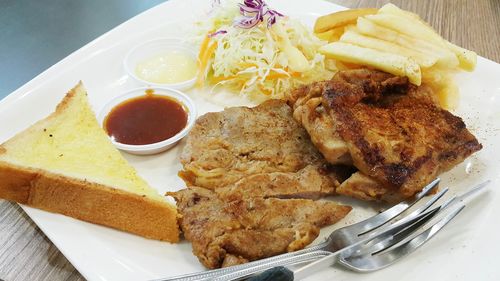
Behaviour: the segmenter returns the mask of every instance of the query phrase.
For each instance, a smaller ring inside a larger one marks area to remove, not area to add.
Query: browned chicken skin
[[[352,160],[349,154],[349,151],[346,144],[341,138],[335,129],[335,125],[329,114],[323,104],[322,94],[326,87],[329,87],[330,81],[324,81],[313,83],[303,87],[293,90],[288,96],[288,102],[293,108],[293,115],[295,119],[301,123],[311,137],[311,141],[315,145],[325,158],[329,162],[333,164],[352,164]]]
[[[290,100],[296,110],[304,103],[299,97],[308,97],[311,88],[321,92],[321,105],[330,117],[329,123],[341,139],[334,140],[339,143],[344,142],[354,165],[360,172],[355,179],[350,179],[353,185],[342,184],[336,192],[364,199],[370,198],[396,201],[412,196],[439,174],[452,168],[473,153],[483,148],[469,131],[461,119],[436,105],[431,92],[425,86],[417,87],[409,83],[407,78],[394,76],[383,72],[364,69],[338,72],[332,80],[293,91]],[[326,136],[309,127],[308,131],[311,135]]]

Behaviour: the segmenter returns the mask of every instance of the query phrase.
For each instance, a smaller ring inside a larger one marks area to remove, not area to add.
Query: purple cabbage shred
[[[236,20],[234,24],[239,27],[248,29],[253,27],[259,23],[265,21],[267,15],[267,24],[268,28],[272,26],[276,21],[278,16],[279,17],[285,16],[275,10],[270,9],[266,3],[262,0],[244,0],[243,4],[239,4],[240,10],[242,17]]]
[[[267,21],[267,27],[269,28],[276,23],[278,17],[283,17],[284,15],[280,13],[275,10],[270,9],[266,3],[262,0],[244,0],[243,4],[239,4],[240,12],[242,16],[234,21],[234,25],[241,28],[249,29],[255,26],[261,22]],[[225,30],[219,30],[215,32],[208,35],[210,38],[220,34],[224,34],[228,32]],[[220,5],[220,0],[215,0],[211,3],[214,6]]]
[[[215,32],[208,35],[208,37],[209,37],[211,38],[220,34],[225,34],[228,32],[225,30],[219,30]]]

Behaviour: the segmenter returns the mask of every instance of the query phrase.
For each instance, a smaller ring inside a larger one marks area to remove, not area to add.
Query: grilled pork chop
[[[325,177],[332,177],[342,179],[348,178],[346,174],[342,175],[339,173],[342,172],[339,168],[327,170],[319,170],[313,166],[307,166],[296,173],[290,172],[286,173],[282,172],[264,173],[252,175],[241,179],[237,182],[233,184],[215,189],[217,195],[225,200],[236,200],[242,198],[257,197],[296,198],[303,198],[316,199],[333,194],[336,186],[332,184],[330,180],[325,180]]]
[[[337,151],[346,147],[354,165],[360,172],[353,175],[337,189],[338,193],[349,195],[363,199],[380,199],[394,201],[412,196],[439,174],[452,168],[473,153],[483,148],[467,129],[462,120],[436,105],[431,92],[425,86],[417,87],[410,84],[406,78],[394,76],[383,72],[363,69],[338,72],[331,81],[318,83],[296,90],[289,95],[296,112],[314,98],[321,96],[321,119],[329,120],[322,125],[331,127],[336,133],[325,134],[311,126],[304,119],[310,120],[314,114],[303,114],[299,119],[311,135],[323,142],[335,142]],[[308,107],[309,113],[314,110]],[[326,158],[335,163],[331,158]]]
[[[213,268],[237,264],[300,249],[312,242],[318,236],[320,227],[334,223],[344,217],[352,208],[331,202],[310,201],[334,193],[337,186],[351,173],[348,169],[329,165],[311,142],[307,133],[293,117],[291,108],[284,101],[272,100],[253,108],[241,107],[230,108],[218,113],[209,113],[199,118],[189,135],[181,157],[184,170],[179,173],[189,188],[171,194],[177,201],[178,210],[181,215],[180,224],[185,237],[192,242],[193,252],[206,267]]]
[[[187,143],[181,155],[181,162],[184,168],[179,174],[184,180],[188,186],[194,186],[215,189],[233,184],[243,186],[256,181],[255,178],[246,178],[253,175],[260,177],[260,184],[270,186],[277,184],[298,192],[318,192],[322,194],[333,193],[335,188],[339,184],[336,173],[332,173],[331,168],[311,142],[306,131],[293,119],[291,109],[285,102],[278,100],[270,100],[254,108],[240,107],[228,108],[221,112],[205,114],[199,118],[187,138]],[[314,181],[314,185],[306,184],[309,180]]]
[[[254,197],[230,201],[221,200],[216,193],[208,189],[195,187],[191,187],[177,192],[167,193],[176,199],[179,212],[182,214],[180,225],[186,239],[192,242],[193,252],[199,259],[201,263],[210,268],[216,268],[229,266],[301,249],[310,243],[318,236],[320,227],[334,223],[341,219],[350,211],[351,207],[339,205],[333,202],[319,201],[314,201],[306,199],[286,199]]]

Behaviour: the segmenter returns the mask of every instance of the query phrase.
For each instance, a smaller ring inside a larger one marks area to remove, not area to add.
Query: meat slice
[[[336,131],[347,145],[354,164],[362,173],[385,186],[397,191],[401,198],[406,198],[414,195],[439,174],[452,168],[473,153],[481,149],[481,145],[467,129],[462,119],[441,108],[434,103],[430,92],[424,87],[417,87],[410,84],[406,78],[393,76],[382,72],[363,69],[338,72],[323,92],[323,103],[335,124]]]
[[[342,182],[336,190],[337,193],[340,194],[356,198],[363,200],[370,201],[381,199],[385,201],[394,202],[402,199],[398,194],[396,189],[390,188],[381,184],[370,177],[358,171],[353,173],[349,178]]]
[[[270,100],[254,108],[240,107],[230,108],[218,113],[209,113],[199,118],[189,135],[181,157],[183,170],[179,173],[189,188],[171,194],[177,201],[178,210],[181,215],[180,225],[186,239],[192,242],[193,252],[206,267],[215,268],[242,263],[300,249],[311,243],[319,234],[320,227],[335,223],[346,215],[352,208],[331,202],[310,200],[333,194],[338,184],[350,175],[349,169],[344,167],[334,167],[327,162],[311,142],[307,133],[293,117],[291,108],[284,101]]]
[[[321,188],[322,192],[333,192],[339,181],[331,174],[325,173],[328,169],[328,164],[311,142],[307,133],[293,117],[291,109],[285,102],[278,100],[270,100],[254,108],[240,107],[228,108],[221,112],[205,114],[199,118],[187,138],[187,143],[181,155],[181,162],[184,168],[179,174],[184,180],[188,186],[197,186],[211,189],[215,189],[233,184],[249,176],[258,175],[261,179],[287,181],[290,188],[300,189],[305,187],[303,176],[310,179],[314,178],[316,188]],[[238,184],[242,186],[255,181],[254,178]],[[269,173],[277,173],[273,175],[264,175]],[[301,172],[304,168],[306,172]]]
[[[252,175],[241,179],[237,182],[228,186],[216,188],[216,194],[225,200],[236,200],[242,198],[259,197],[270,198],[268,197],[283,198],[297,198],[318,199],[335,193],[335,187],[339,184],[338,181],[342,181],[348,177],[351,169],[345,167],[335,166],[330,166],[324,169],[320,170],[312,166],[308,166],[295,173],[290,172],[286,173],[282,172],[265,173]],[[335,185],[331,184],[333,182],[337,183]]]
[[[200,262],[209,268],[217,268],[250,261],[301,249],[310,243],[318,236],[320,227],[332,224],[344,217],[352,208],[331,202],[302,199],[286,199],[254,197],[229,201],[221,200],[215,192],[204,188],[192,187],[177,192],[167,193],[176,199],[179,211],[182,215],[180,225],[186,239],[192,242],[194,254],[199,258]]]

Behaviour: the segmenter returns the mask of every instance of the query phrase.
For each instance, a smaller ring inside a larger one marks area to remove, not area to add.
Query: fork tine
[[[422,206],[412,212],[407,216],[405,218],[409,217],[413,217],[425,211],[441,198],[444,194],[448,192],[449,190],[450,189],[446,188],[437,193],[433,196]]]
[[[484,189],[491,181],[492,180],[487,180],[475,186],[469,191],[461,195],[453,197],[442,205],[443,208],[446,208],[453,204],[454,202],[463,201],[472,196],[473,196]]]
[[[417,221],[413,224],[408,226],[400,231],[396,231],[390,235],[385,235],[374,239],[370,241],[365,244],[359,246],[359,249],[357,249],[349,256],[358,255],[375,254],[385,250],[403,240],[426,224],[443,209],[441,206],[435,208],[433,213]],[[405,217],[405,218],[392,225],[388,226],[387,229],[391,229],[395,227],[394,226],[402,224],[411,219],[413,217]]]
[[[433,217],[443,210],[442,206],[437,207],[437,211],[431,216],[429,216],[424,219],[418,221],[404,229],[390,236],[380,237],[382,238],[375,239],[366,244],[361,246],[361,249],[353,255],[363,255],[368,254],[374,255],[386,250],[391,247],[399,243],[404,240],[408,239],[411,235],[420,229],[426,224],[430,222]]]
[[[367,272],[377,270],[388,266],[405,256],[413,252],[428,241],[454,218],[466,207],[463,203],[453,208],[447,215],[431,226],[410,238],[406,242],[381,253],[380,250],[371,254],[367,259],[367,255],[359,255],[346,257],[344,256],[338,261],[343,265],[356,271]],[[400,242],[397,240],[396,244]]]
[[[364,238],[353,244],[348,247],[344,248],[341,252],[342,256],[346,256],[357,255],[357,253],[363,250],[367,244],[371,243],[371,241],[382,241],[392,237],[398,233],[417,224],[421,225],[421,224],[426,222],[433,218],[440,210],[440,207],[436,207],[407,220],[397,222],[388,227],[376,232],[369,236]]]
[[[448,190],[448,188],[446,188],[437,193],[422,206],[412,212],[408,215],[397,221],[393,225],[388,225],[383,228],[379,228],[375,230],[376,232],[369,232],[370,235],[374,235],[376,233],[384,230],[385,229],[394,227],[397,224],[403,224],[407,221],[415,217],[424,212],[429,208],[443,196]],[[382,247],[389,241],[387,240],[392,240],[392,237],[386,238],[388,237],[379,237],[381,238],[376,238],[372,240],[365,245],[359,247],[364,248],[359,250],[359,253],[364,253],[364,249],[368,249],[371,251],[375,248]],[[407,229],[405,233],[409,233]]]
[[[416,195],[412,201],[405,201],[398,204],[377,215],[374,216],[353,225],[349,226],[350,230],[354,231],[361,235],[362,235],[374,230],[388,222],[405,211],[416,203],[421,199],[440,182],[440,178],[437,178],[423,188],[421,192]]]
[[[326,256],[294,271],[295,279],[299,279],[304,278],[314,272],[323,267],[329,266],[333,263],[340,257],[339,261],[343,255],[347,257],[356,253],[360,249],[360,245],[363,245],[372,240],[381,237],[390,237],[395,234],[421,221],[427,221],[433,217],[440,209],[440,207],[437,207],[422,213],[411,219],[399,224],[395,224],[391,227],[378,232],[368,237],[364,238],[345,248],[341,250]]]
[[[373,254],[383,251],[388,248],[398,243],[403,240],[407,239],[412,233],[418,229],[415,224],[412,228],[405,229],[391,237],[383,237],[375,239],[369,242],[365,245],[360,246],[360,249],[355,252],[355,255],[361,255],[366,254],[369,252]],[[489,184],[490,180],[489,180],[477,185],[467,192],[463,194],[455,196],[449,199],[444,203],[440,207],[440,211],[442,211],[456,203],[463,200],[476,194],[480,191],[488,184]],[[424,205],[407,216],[396,222],[395,224],[402,223],[406,220],[410,219],[411,217],[415,216],[424,211],[432,205],[446,193],[448,189],[444,189],[434,196]],[[388,228],[393,227],[394,223],[393,225],[388,226]]]

